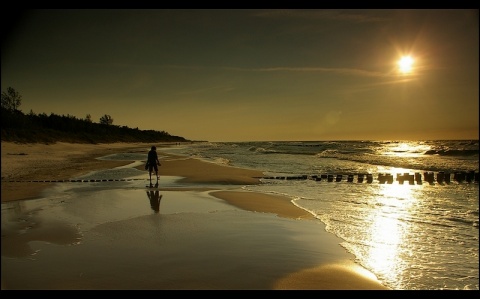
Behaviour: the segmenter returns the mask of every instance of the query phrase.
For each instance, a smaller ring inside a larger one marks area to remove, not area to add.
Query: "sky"
[[[1,67],[1,92],[11,86],[23,96],[20,109],[23,113],[71,115],[84,120],[89,113],[95,123],[105,114],[113,117],[113,125],[161,131],[188,139],[216,142],[267,141],[379,140],[479,139],[479,11],[454,9],[294,9],[290,10],[240,9],[57,9],[24,11],[9,21],[8,31],[2,38]],[[410,56],[413,62],[408,72],[401,72],[398,62],[404,56]]]

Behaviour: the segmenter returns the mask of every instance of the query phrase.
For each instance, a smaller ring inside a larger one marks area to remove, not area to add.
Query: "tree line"
[[[85,143],[139,142],[151,143],[158,142],[182,142],[189,141],[182,137],[178,136],[174,136],[164,131],[146,130],[141,130],[124,126],[113,125],[113,119],[110,115],[106,114],[100,117],[99,123],[94,123],[88,113],[84,120],[71,115],[57,115],[53,113],[47,115],[46,113],[36,114],[31,110],[28,114],[24,114],[19,108],[23,97],[13,87],[8,87],[6,92],[2,92],[1,97],[1,141],[7,141],[33,143],[49,143],[60,142]]]

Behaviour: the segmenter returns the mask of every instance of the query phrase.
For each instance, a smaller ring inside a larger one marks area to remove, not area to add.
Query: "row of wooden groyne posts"
[[[397,173],[395,177],[391,174],[385,173],[379,173],[377,177],[378,184],[392,184],[395,180],[400,184],[407,182],[412,185],[415,184],[421,184],[425,181],[432,185],[436,182],[440,184],[448,184],[452,182],[452,176],[454,182],[461,183],[479,183],[479,173],[474,171],[469,171],[455,172],[453,173],[440,171],[435,174],[435,172],[423,172],[423,180],[421,173],[417,172],[413,174],[407,173],[402,173],[404,174]],[[368,173],[364,174],[360,173],[361,174],[348,174],[344,175],[340,174],[335,175],[331,174],[311,175],[289,176],[261,177],[264,179],[297,180],[304,180],[309,179],[317,181],[338,182],[344,181],[346,177],[346,182],[354,182],[354,178],[356,175],[358,183],[373,183],[374,179],[373,174]]]

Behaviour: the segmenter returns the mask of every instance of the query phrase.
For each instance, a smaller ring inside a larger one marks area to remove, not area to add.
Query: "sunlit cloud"
[[[315,67],[271,67],[249,68],[236,67],[214,66],[190,65],[164,65],[146,64],[110,63],[109,66],[116,68],[122,68],[141,69],[145,73],[147,69],[155,72],[155,69],[166,68],[181,70],[196,71],[213,70],[226,71],[259,73],[263,72],[280,73],[328,73],[360,77],[381,78],[390,78],[394,80],[393,81],[377,83],[380,85],[404,82],[414,79],[414,76],[399,79],[398,73],[394,70],[389,70],[386,72],[382,72],[351,68],[337,68]],[[93,65],[99,67],[106,67],[106,64],[98,63],[92,64]],[[425,66],[422,70],[426,70]],[[417,69],[420,71],[421,67]]]
[[[255,68],[226,67],[212,67],[190,66],[186,66],[170,65],[163,67],[167,67],[179,69],[188,69],[192,70],[207,69],[217,69],[233,71],[246,72],[309,72],[334,73],[367,77],[387,77],[392,76],[385,73],[363,70],[359,69],[339,68],[310,67],[277,67]]]
[[[222,69],[226,69],[239,71],[262,72],[313,72],[334,73],[345,74],[361,76],[374,77],[384,77],[385,74],[378,72],[368,71],[359,69],[337,68],[310,67],[280,67],[258,68],[231,68],[225,67]]]

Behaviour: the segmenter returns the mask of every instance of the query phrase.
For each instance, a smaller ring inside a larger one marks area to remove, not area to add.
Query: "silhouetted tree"
[[[92,123],[92,118],[90,114],[87,114],[86,117],[85,121],[89,123]]]
[[[102,123],[90,123],[69,114],[65,115],[57,115],[52,112],[49,116],[45,113],[35,114],[32,109],[27,115],[18,110],[11,111],[1,106],[0,128],[1,126],[1,141],[29,142],[45,142],[49,143],[58,141],[78,143],[119,142],[144,142],[153,143],[163,141],[175,141],[177,142],[186,141],[184,137],[173,136],[164,131],[145,130],[133,129],[126,126],[118,126],[112,125],[113,119],[108,114],[102,117]]]
[[[100,124],[110,125],[113,124],[113,118],[109,115],[105,114],[104,116],[100,117]]]
[[[1,97],[1,107],[6,109],[10,111],[17,111],[19,106],[21,105],[22,96],[13,88],[12,87],[8,87],[6,92],[2,92]]]

